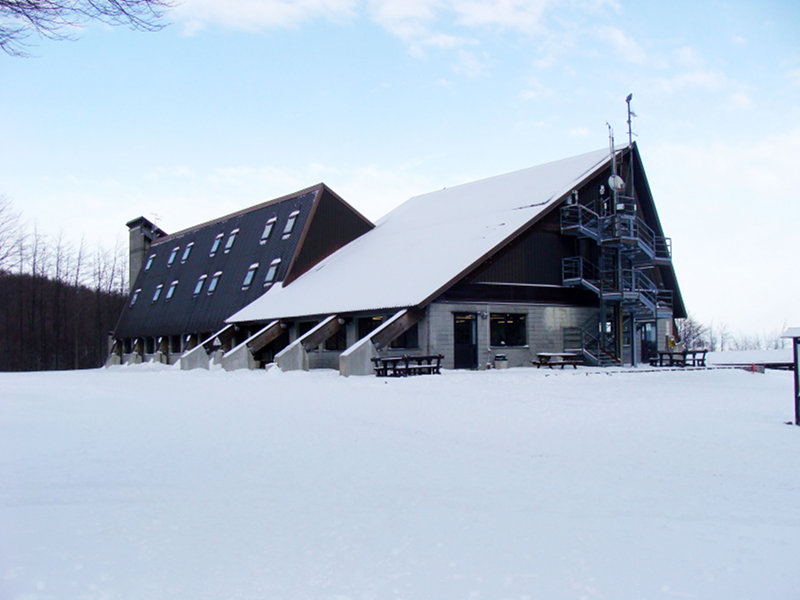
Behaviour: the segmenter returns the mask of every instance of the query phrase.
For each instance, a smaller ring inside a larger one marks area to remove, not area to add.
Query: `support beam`
[[[278,353],[275,357],[275,362],[282,371],[309,370],[309,360],[307,352],[315,348],[337,332],[343,325],[344,321],[336,315],[330,315],[306,333],[295,340]]]
[[[220,330],[199,344],[183,353],[180,359],[180,369],[185,370],[200,368],[209,369],[209,362],[210,357],[209,352],[213,352],[216,348],[221,348],[223,344],[230,341],[235,333],[235,329],[233,325],[226,325]]]
[[[224,369],[228,371],[239,369],[254,369],[258,366],[255,358],[255,354],[271,342],[278,338],[286,326],[278,320],[274,320],[244,341],[227,352],[222,356],[221,363]]]
[[[377,328],[345,350],[339,357],[339,374],[344,376],[357,375],[369,375],[374,374],[374,367],[371,359],[378,356],[379,348],[386,347],[394,339],[409,329],[422,318],[424,313],[403,308]]]

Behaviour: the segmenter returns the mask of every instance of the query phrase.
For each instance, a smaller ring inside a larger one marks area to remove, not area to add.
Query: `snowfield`
[[[145,365],[80,372],[0,374],[0,596],[3,600],[76,599],[433,599],[649,599],[653,598],[800,599],[800,428],[784,424],[793,419],[791,372],[750,373],[734,370],[640,372],[554,371],[530,369],[454,373],[397,380],[339,376],[331,370],[306,373],[191,371]]]

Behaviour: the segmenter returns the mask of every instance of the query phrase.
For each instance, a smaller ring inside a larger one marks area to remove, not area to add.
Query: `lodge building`
[[[574,351],[592,365],[637,364],[664,347],[674,332],[674,319],[687,316],[671,260],[671,243],[663,232],[636,143],[622,149],[598,151],[414,197],[373,224],[323,184],[169,235],[142,217],[129,222],[131,257],[131,294],[114,332],[109,365],[152,360],[194,368],[219,364],[226,369],[257,368],[274,361],[280,369],[336,368],[344,375],[373,374],[372,357],[400,353],[442,354],[444,368],[477,369],[491,366],[496,355],[505,354],[511,366],[529,365],[538,351]]]

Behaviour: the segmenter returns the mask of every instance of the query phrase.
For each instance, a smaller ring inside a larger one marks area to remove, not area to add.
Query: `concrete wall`
[[[477,327],[478,331],[478,367],[484,369],[494,358],[495,354],[506,354],[510,366],[530,366],[532,360],[537,352],[563,352],[563,328],[568,327],[579,327],[598,314],[596,308],[518,304],[472,303],[435,303],[429,306],[426,317],[423,321],[427,346],[424,353],[440,353],[444,355],[443,368],[453,368],[454,360],[454,345],[453,312],[478,313]],[[520,347],[490,347],[490,313],[517,313],[526,315],[527,345]],[[420,333],[422,338],[423,323],[420,323]]]

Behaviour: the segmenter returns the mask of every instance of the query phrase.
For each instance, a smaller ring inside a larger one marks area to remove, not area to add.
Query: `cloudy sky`
[[[154,34],[92,24],[77,33],[78,41],[36,40],[31,59],[0,56],[0,189],[41,231],[112,244],[126,241],[125,221],[144,214],[169,232],[323,181],[373,220],[410,196],[608,146],[607,121],[621,143],[627,138],[625,96],[633,92],[634,128],[666,234],[673,238],[674,260],[685,300],[692,314],[705,323],[726,324],[733,331],[764,333],[800,323],[800,195],[800,3],[783,0],[752,2],[641,2],[607,0],[186,0],[167,15],[171,25]]]

